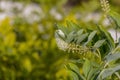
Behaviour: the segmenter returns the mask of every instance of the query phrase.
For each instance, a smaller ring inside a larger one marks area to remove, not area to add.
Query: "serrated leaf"
[[[96,35],[97,31],[93,31],[93,33],[92,31],[88,37],[88,39],[86,43],[85,44],[85,45],[89,43],[94,37]]]
[[[94,45],[95,48],[100,48],[98,47],[102,46],[105,41],[106,40],[98,40]]]
[[[79,44],[85,39],[87,38],[88,34],[89,33],[85,33],[85,34],[80,35],[78,38],[76,43]]]
[[[118,53],[110,54],[106,56],[105,57],[106,62],[110,62],[114,60],[120,59],[120,52],[116,52]]]
[[[91,64],[89,60],[86,59],[84,64],[83,65],[83,72],[85,76],[86,77],[87,77],[91,68]]]

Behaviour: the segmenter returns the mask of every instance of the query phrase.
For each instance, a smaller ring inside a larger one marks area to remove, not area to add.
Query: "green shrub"
[[[66,66],[67,70],[71,77],[70,80],[119,80],[120,78],[119,71],[120,73],[120,65],[119,61],[120,57],[120,41],[114,42],[114,40],[111,36],[111,34],[101,25],[103,24],[98,24],[97,23],[96,28],[91,28],[87,27],[85,28],[78,25],[71,21],[68,21],[66,22],[67,26],[61,25],[57,25],[58,29],[55,33],[56,39],[57,44],[59,48],[60,49],[68,53],[69,55],[68,65],[67,63]],[[104,17],[106,17],[110,20],[112,24],[111,24],[116,30],[120,29],[120,15],[117,13],[113,11],[109,11],[109,3],[106,1],[108,0],[101,0],[102,7],[104,12]]]

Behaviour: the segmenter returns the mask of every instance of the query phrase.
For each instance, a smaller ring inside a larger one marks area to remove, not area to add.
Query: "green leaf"
[[[66,64],[67,69],[72,71],[76,73],[78,75],[79,79],[80,80],[84,80],[84,77],[80,74],[80,70],[79,69],[75,64],[71,63],[70,62],[67,66]]]
[[[98,73],[98,69],[94,68],[91,68],[91,69],[88,75],[87,79],[89,80],[93,80],[96,76]]]
[[[88,75],[87,80],[96,80],[97,77],[100,72],[101,68],[101,65],[93,61],[91,63],[91,68]]]
[[[70,32],[67,36],[66,42],[70,43],[71,42],[74,40],[75,36],[76,36],[75,31],[71,31],[73,32]]]
[[[60,38],[64,40],[66,39],[64,38],[66,38],[64,33],[62,31],[58,30],[55,31],[55,36],[56,38]]]
[[[84,30],[82,29],[80,29],[77,33],[78,37],[79,36],[82,34]]]
[[[98,47],[102,46],[105,41],[106,40],[98,40],[94,45],[95,48],[100,48]]]
[[[78,38],[76,43],[79,44],[85,39],[87,38],[88,34],[89,33],[85,33],[85,34],[80,35]]]
[[[77,31],[75,38],[74,36],[74,41],[76,44],[76,40],[77,41],[79,36],[82,35],[82,34],[84,30],[83,29],[79,29],[81,30]]]
[[[110,76],[117,71],[120,70],[120,65],[113,67],[104,69],[102,70],[98,78],[98,80],[103,80],[107,78],[109,76]]]
[[[74,71],[78,74],[80,74],[79,69],[75,64],[71,63],[70,62],[67,66],[67,68]]]
[[[97,32],[98,31],[94,31],[91,33],[90,34],[86,43],[84,44],[86,45],[92,40]]]
[[[83,72],[86,78],[87,78],[87,77],[89,73],[91,68],[91,64],[89,60],[86,59],[84,64],[83,65]]]
[[[107,42],[110,49],[111,50],[113,50],[115,47],[114,41],[110,34],[104,27],[98,26],[97,26],[100,32],[101,32],[101,37],[102,35],[105,40],[106,38],[106,42]]]
[[[74,59],[72,60],[70,60],[70,62],[75,63],[84,63],[84,60],[82,59],[76,59],[78,60]]]
[[[68,70],[68,73],[72,79],[73,80],[79,80],[79,79],[78,75],[74,72],[70,70]]]
[[[112,18],[116,25],[116,27],[120,29],[120,15],[117,13],[113,11],[112,10],[109,14],[110,17]]]
[[[79,30],[79,26],[76,24],[70,21],[66,21],[68,29],[70,32],[73,31],[78,31]]]
[[[105,57],[106,62],[110,62],[114,60],[120,59],[120,52],[116,52],[118,53],[110,54],[106,56]]]
[[[65,35],[68,35],[69,33],[68,28],[62,25],[57,24],[58,29],[62,30]]]

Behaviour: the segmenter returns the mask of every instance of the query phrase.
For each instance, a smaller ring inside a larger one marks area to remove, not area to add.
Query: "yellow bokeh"
[[[62,77],[64,79],[66,79],[68,76],[67,70],[64,68],[60,70],[56,73],[57,80],[58,79]]]
[[[13,46],[15,44],[16,40],[16,35],[12,32],[11,32],[5,36],[4,41],[5,46],[6,45]]]
[[[63,25],[66,26],[67,26],[66,21],[70,21],[77,24],[77,21],[75,15],[71,14],[67,16],[66,16],[63,21]]]
[[[10,23],[10,19],[8,18],[3,19],[5,20],[0,21],[0,33],[3,35],[5,35],[9,33],[10,31],[11,33],[12,28],[13,28]]]
[[[24,60],[22,61],[24,69],[28,71],[29,72],[33,71],[32,70],[32,64],[29,58],[24,58],[26,59],[22,59]]]

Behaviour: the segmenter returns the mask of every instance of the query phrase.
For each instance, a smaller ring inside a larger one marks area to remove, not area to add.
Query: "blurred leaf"
[[[105,41],[106,40],[98,40],[94,45],[95,48],[100,48],[98,47],[102,46]]]
[[[120,65],[117,66],[108,68],[104,69],[103,69],[98,78],[98,80],[102,80],[101,79],[103,80],[107,78],[107,77],[112,75],[113,74],[117,71],[120,70]]]
[[[111,18],[112,18],[116,25],[116,27],[120,29],[120,16],[117,12],[111,11],[109,14]]]
[[[96,35],[97,31],[93,31],[93,33],[92,31],[88,37],[88,39],[86,43],[85,41],[85,45],[89,43],[94,37]]]
[[[87,78],[89,73],[91,69],[91,65],[90,61],[86,59],[84,64],[83,65],[83,71],[86,78]]]
[[[115,48],[114,40],[113,39],[110,34],[104,27],[98,26],[97,26],[100,32],[101,32],[101,36],[105,37],[103,38],[106,39],[107,43],[108,43],[109,47],[111,50]]]
[[[23,66],[25,69],[26,70],[29,72],[33,71],[32,70],[32,64],[29,58],[27,58],[23,59],[23,63],[22,61]]]
[[[79,36],[82,34],[84,30],[82,29],[80,29],[77,33],[78,37]]]
[[[69,34],[69,30],[67,29],[68,28],[62,25],[57,24],[58,29],[62,30],[65,35],[68,35]]]
[[[5,45],[11,46],[11,47],[15,44],[16,40],[16,35],[12,32],[8,34],[5,36],[5,37],[4,41]]]
[[[3,19],[5,20],[0,21],[0,33],[3,35],[10,34],[8,33],[12,31],[12,26],[10,24],[10,19],[8,18]]]
[[[97,68],[92,67],[90,71],[89,70],[89,74],[87,78],[88,80],[93,79],[91,80],[96,80],[96,77],[98,74],[99,69]]]
[[[87,38],[88,34],[89,33],[84,33],[86,34],[83,34],[79,36],[78,35],[78,39],[76,43],[79,44],[84,40]]]
[[[75,63],[83,63],[85,61],[82,59],[77,59],[79,60],[73,59],[75,60],[70,60],[70,62]]]
[[[84,80],[84,77],[80,74],[80,70],[75,64],[71,63],[70,62],[67,66],[66,64],[67,69],[71,70],[72,71],[78,76],[79,80]]]
[[[105,57],[106,62],[110,62],[114,60],[120,59],[120,52],[115,52],[117,53],[110,54],[106,56]]]
[[[72,76],[72,72],[67,71],[64,67],[63,69],[61,69],[56,73],[56,77],[59,79],[60,78],[61,80],[61,77],[65,80],[67,79],[69,73],[71,77]],[[63,73],[64,73],[64,74],[63,75]],[[74,73],[73,72],[73,74],[74,74]]]
[[[78,25],[70,21],[66,21],[67,25],[69,31],[78,31],[79,29]]]
[[[75,64],[71,63],[70,62],[67,66],[67,68],[74,71],[78,74],[80,74],[79,69]]]
[[[75,36],[76,36],[75,31],[70,32],[67,36],[67,40],[65,41],[69,43],[72,42],[74,40]]]
[[[79,78],[77,74],[70,70],[68,70],[68,72],[70,75],[72,79],[70,80],[79,80]]]

